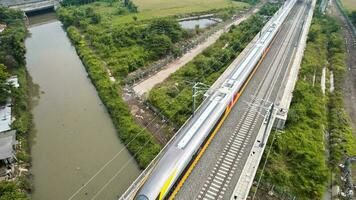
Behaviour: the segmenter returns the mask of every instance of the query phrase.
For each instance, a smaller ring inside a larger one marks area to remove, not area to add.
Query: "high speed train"
[[[258,63],[268,50],[270,44],[279,30],[280,27],[296,2],[296,0],[288,0],[283,6],[271,19],[263,29],[259,38],[249,51],[246,57],[242,63],[238,64],[219,89],[218,89],[209,97],[205,99],[195,116],[191,118],[190,122],[179,131],[177,136],[160,159],[156,164],[136,194],[135,200],[159,200],[168,198],[171,192],[175,187],[177,183],[184,174],[191,162],[197,154],[203,144],[209,136],[216,128],[217,124],[223,121],[239,98],[244,87],[252,75]]]

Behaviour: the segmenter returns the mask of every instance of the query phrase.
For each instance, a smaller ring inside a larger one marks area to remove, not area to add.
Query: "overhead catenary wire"
[[[79,188],[68,198],[68,200],[72,200],[75,196],[79,194],[79,192],[83,190],[90,182],[94,180],[94,178],[100,174],[104,169],[120,155],[124,150],[128,148],[128,145],[134,141],[138,136],[142,134],[144,130],[145,130],[157,119],[158,115],[156,115],[146,126],[142,128],[142,130],[135,135],[127,144],[124,144],[124,147],[120,149],[121,150],[117,153],[100,168],[92,177]],[[184,91],[182,89],[178,94]],[[163,124],[159,130],[161,130],[162,126],[164,126]],[[136,153],[132,158],[137,155]],[[146,145],[146,142],[144,146],[146,146],[148,143]],[[177,96],[174,98],[173,99],[177,98]],[[177,110],[176,114],[178,112]],[[158,132],[157,130],[156,132]]]
[[[127,146],[137,138],[148,126],[152,124],[154,120],[159,116],[157,114],[154,119],[153,119],[139,132],[126,144],[125,144],[123,148],[121,148],[119,152],[115,154],[112,158],[103,165],[90,179],[85,183],[76,191],[67,199],[70,200],[71,200],[84,188],[98,175],[112,162],[126,149],[127,149]]]
[[[273,136],[270,146],[269,150],[266,156],[265,162],[264,162],[262,170],[257,183],[256,189],[253,195],[252,200],[254,200],[256,195],[261,181],[264,171],[265,168],[270,154],[271,150],[273,146],[274,140],[275,142],[275,138],[276,132]]]
[[[123,169],[125,169],[130,162],[134,159],[134,157],[140,153],[149,142],[149,140],[148,139],[142,147],[141,145],[141,147],[134,155],[134,156],[133,156],[127,161],[125,163],[114,175],[114,176],[111,177],[108,182],[103,185],[98,192],[97,191],[91,199],[92,200],[94,200],[109,184],[121,173]],[[165,125],[166,127],[166,124],[162,125],[155,133],[156,133],[161,130]]]
[[[80,190],[81,191],[97,176],[112,162],[126,149],[127,149],[127,146],[137,138],[158,116],[157,114],[154,119],[149,122],[149,124],[144,127],[140,132],[135,135],[133,139],[128,142],[128,143],[124,145],[124,147],[99,169],[92,177],[77,190],[71,195],[68,200],[72,200],[75,196],[79,194]],[[230,59],[229,56],[223,55],[218,58],[220,59],[215,59],[211,65],[212,66],[213,66],[218,63],[218,60],[221,59]],[[125,168],[128,164],[128,163],[140,152],[136,152],[133,157],[131,157],[129,161],[126,163],[125,164]],[[138,150],[140,151],[148,144],[149,140]],[[108,183],[106,183],[103,187],[105,188],[111,181],[112,183],[113,178],[111,178]],[[174,99],[178,97],[179,94],[183,92],[184,89],[182,89]],[[231,51],[239,51],[233,47],[232,47]],[[179,110],[177,110],[177,112],[173,114],[175,114],[179,112]],[[163,124],[159,130],[164,126]],[[124,167],[120,169],[121,172]],[[120,173],[118,173],[114,175],[116,176]],[[203,70],[206,72],[207,70],[208,69]],[[103,188],[102,188],[100,192],[101,192]],[[240,51],[239,54],[241,53]]]

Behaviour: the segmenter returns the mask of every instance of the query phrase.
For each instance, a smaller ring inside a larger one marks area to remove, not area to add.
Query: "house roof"
[[[4,106],[1,106],[0,109],[0,133],[6,131],[11,130],[11,126],[10,128],[11,122],[11,105],[12,104],[8,103]]]
[[[17,143],[16,140],[16,131],[12,130],[14,131],[11,131],[0,133],[0,160],[7,159],[7,158],[11,158],[14,156],[14,152],[13,145],[15,145]]]
[[[6,27],[6,25],[4,24],[0,24],[0,32],[1,34],[2,30],[3,32]]]

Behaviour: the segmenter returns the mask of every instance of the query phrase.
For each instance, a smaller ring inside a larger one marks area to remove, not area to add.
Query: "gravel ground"
[[[344,36],[347,46],[347,55],[348,53],[347,62],[348,72],[345,78],[344,83],[344,100],[345,108],[348,113],[350,117],[353,128],[353,133],[356,137],[356,55],[356,38],[353,38],[352,33],[350,29],[347,24],[345,19],[338,9],[334,1],[332,1],[332,5],[329,10],[332,15],[338,17],[342,24],[342,32]]]
[[[264,61],[259,68],[253,78],[249,83],[245,91],[242,95],[230,114],[206,151],[177,195],[175,199],[196,199],[200,191],[208,177],[220,155],[221,154],[216,152],[222,152],[238,122],[242,120],[242,114],[247,110],[248,106],[246,102],[250,102],[252,97],[260,84],[265,74],[268,74],[267,79],[263,82],[262,91],[255,96],[264,95],[268,90],[269,82],[275,78],[273,74],[278,65],[274,64],[275,60],[279,60],[288,57],[282,65],[284,66],[278,77],[276,87],[274,87],[271,96],[269,100],[274,101],[278,92],[278,88],[283,84],[281,83],[286,69],[286,64],[291,55],[289,50],[286,50],[284,56],[280,55],[276,57],[279,48],[285,41],[285,35],[281,34],[276,37],[277,38],[274,44],[271,48]],[[257,132],[262,121],[260,118],[256,124],[256,128],[252,131],[251,138],[246,142],[247,144],[244,150],[241,160],[236,164],[237,168],[224,196],[224,199],[229,199],[241,173],[244,163],[249,155],[249,153],[257,135]],[[288,23],[292,22],[293,17],[289,17]],[[297,37],[294,41],[289,43],[289,47],[293,45]],[[271,68],[274,68],[269,72],[267,70]]]

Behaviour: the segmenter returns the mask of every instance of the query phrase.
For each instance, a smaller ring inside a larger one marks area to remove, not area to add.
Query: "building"
[[[7,163],[12,163],[15,157],[15,144],[16,146],[18,142],[16,140],[16,131],[14,130],[10,131],[0,133],[0,160],[4,160],[6,164]]]
[[[4,31],[7,26],[4,24],[0,24],[0,33]]]
[[[12,103],[11,98],[9,98],[6,104],[0,106],[0,133],[3,132],[11,130],[12,116]],[[15,76],[11,77],[7,80],[7,82],[8,84],[14,86],[12,87],[18,88],[19,86],[18,78]]]

